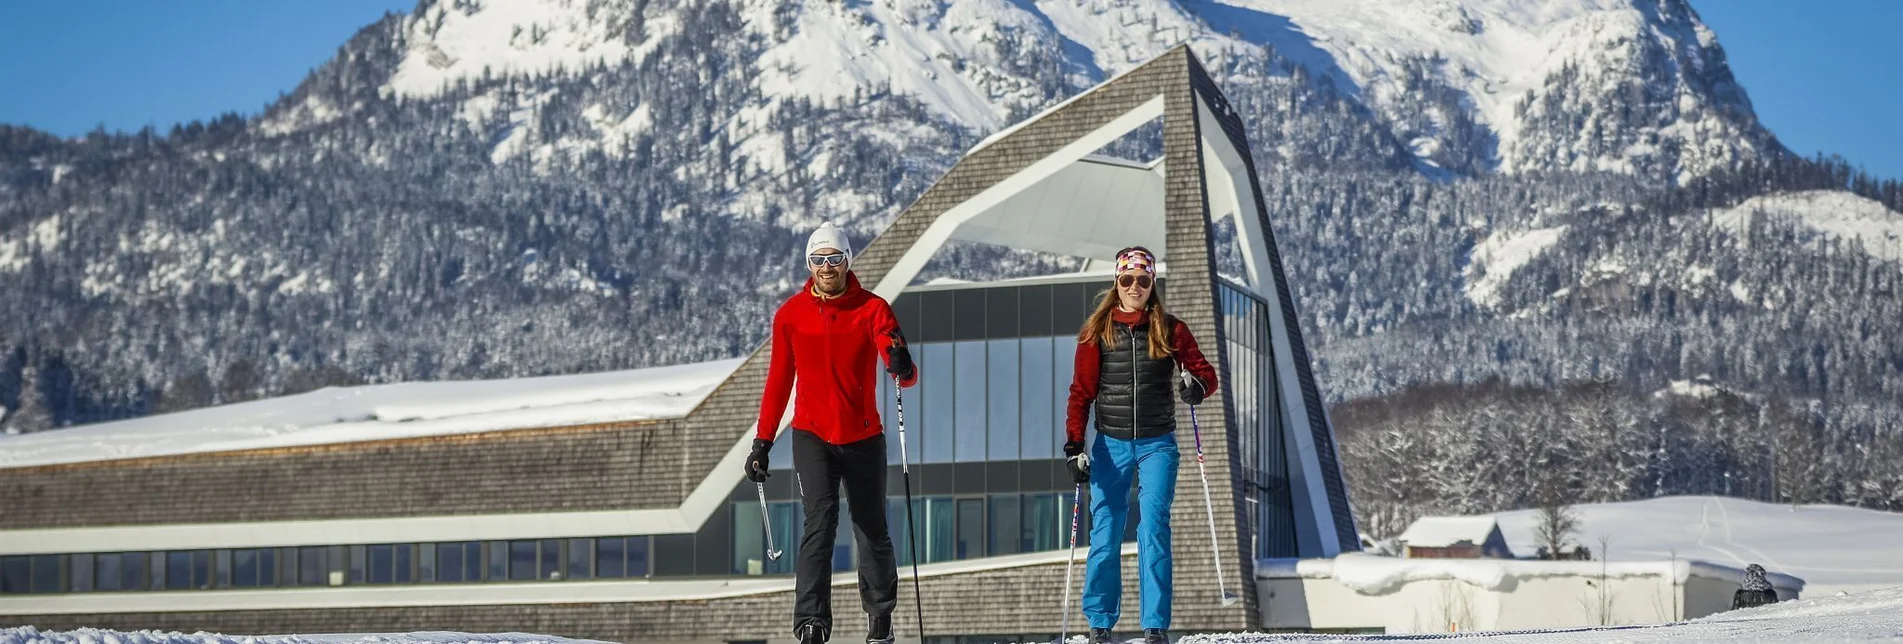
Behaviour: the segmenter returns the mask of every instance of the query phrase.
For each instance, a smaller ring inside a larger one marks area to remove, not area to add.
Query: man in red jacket
[[[795,396],[791,431],[793,465],[805,512],[805,526],[796,561],[795,633],[801,644],[817,644],[828,641],[832,624],[830,589],[832,552],[838,521],[838,490],[843,481],[857,538],[859,589],[868,620],[868,642],[889,644],[893,639],[891,615],[897,601],[897,568],[887,527],[885,505],[886,444],[877,404],[876,357],[883,352],[889,374],[907,388],[916,384],[916,368],[888,302],[861,287],[850,268],[851,248],[843,230],[827,221],[808,238],[805,263],[812,277],[776,311],[772,327],[771,358],[754,446],[745,466],[748,479],[762,483],[768,475],[768,456],[790,394]]]

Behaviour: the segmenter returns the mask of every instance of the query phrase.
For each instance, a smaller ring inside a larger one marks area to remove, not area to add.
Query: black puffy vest
[[[1102,434],[1119,439],[1148,438],[1166,435],[1175,430],[1173,379],[1176,363],[1173,357],[1154,359],[1149,356],[1147,335],[1148,319],[1133,326],[1112,322],[1116,342],[1108,346],[1100,345],[1100,369],[1098,394],[1095,401],[1096,428]],[[1167,323],[1174,325],[1174,319],[1170,318]]]

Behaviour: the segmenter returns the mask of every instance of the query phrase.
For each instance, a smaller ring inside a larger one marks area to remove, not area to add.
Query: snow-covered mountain
[[[1279,56],[1382,115],[1394,135],[1421,161],[1462,172],[1607,171],[1686,179],[1782,149],[1758,123],[1714,36],[1682,0],[1130,0],[880,0],[869,2],[742,1],[733,7],[733,36],[754,44],[745,85],[758,95],[723,124],[741,163],[770,172],[787,168],[770,122],[791,98],[832,106],[881,93],[909,96],[942,120],[977,133],[990,132],[1064,95],[1137,64],[1186,41],[1220,68],[1230,61]],[[375,83],[380,96],[427,101],[450,89],[504,77],[585,76],[619,66],[639,66],[682,30],[693,7],[646,1],[630,5],[581,0],[523,0],[516,2],[424,2],[383,42],[399,59],[387,73],[358,81]],[[648,103],[590,104],[587,129],[556,138],[534,130],[533,122],[553,97],[543,94],[508,97],[489,91],[461,99],[460,118],[495,135],[492,160],[502,162],[526,151],[536,160],[595,149],[618,155],[633,134],[654,126]],[[332,96],[311,95],[280,107],[255,125],[261,132],[281,134],[349,114]]]
[[[1793,158],[1756,120],[1713,35],[1682,0],[635,0],[429,0],[364,28],[292,92],[254,119],[230,115],[171,129],[67,140],[0,124],[0,341],[0,425],[32,430],[358,383],[596,372],[733,357],[758,346],[771,305],[802,277],[790,250],[814,222],[834,218],[867,239],[984,136],[1183,42],[1195,49],[1243,117],[1326,392],[1334,400],[1382,400],[1437,383],[1505,382],[1543,389],[1609,377],[1645,393],[1703,374],[1773,405],[1814,405],[1832,445],[1858,445],[1903,431],[1893,402],[1903,391],[1903,320],[1895,237],[1903,226],[1903,186],[1860,175],[1841,160]],[[920,276],[977,279],[1074,270],[1075,260],[968,245],[948,249]],[[1156,153],[1156,132],[1142,132],[1106,151],[1141,158]]]

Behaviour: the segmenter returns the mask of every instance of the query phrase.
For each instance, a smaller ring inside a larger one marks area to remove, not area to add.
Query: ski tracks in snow
[[[1698,545],[1721,553],[1731,558],[1741,566],[1761,562],[1774,572],[1786,574],[1796,574],[1764,552],[1747,544],[1737,542],[1734,537],[1728,513],[1721,499],[1714,498],[1708,500],[1701,508],[1701,523]],[[1708,538],[1711,528],[1710,508],[1714,505],[1718,508],[1721,525],[1724,533],[1723,543],[1746,551],[1759,557],[1756,561],[1746,560],[1732,550],[1709,543]]]

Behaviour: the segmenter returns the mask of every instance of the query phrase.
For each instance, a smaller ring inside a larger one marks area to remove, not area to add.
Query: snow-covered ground
[[[304,394],[18,436],[0,436],[0,468],[192,453],[295,446],[678,417],[685,415],[742,363],[737,359],[593,374],[479,381],[424,382],[323,389]]]
[[[31,627],[0,629],[0,644],[414,644],[562,644],[592,642],[592,640],[574,640],[553,636],[517,633],[475,634],[448,632],[424,632],[393,634],[346,634],[255,636],[236,636],[201,632],[186,634],[176,632],[144,631],[125,632],[95,629],[81,629],[70,631],[41,632]]]
[[[1576,506],[1582,523],[1580,542],[1611,561],[1659,560],[1691,558],[1740,567],[1757,562],[1771,572],[1789,574],[1806,580],[1804,597],[1823,597],[1839,592],[1903,586],[1903,539],[1903,514],[1826,505],[1791,506],[1736,499],[1688,496],[1659,498],[1641,501]],[[1538,546],[1533,534],[1538,511],[1522,510],[1495,515],[1512,550],[1519,556],[1530,556]],[[1601,552],[1601,536],[1607,537],[1606,552]]]
[[[1380,635],[1362,636],[1230,634],[1183,637],[1178,644],[1249,644],[1273,642],[1345,642],[1411,640],[1432,640],[1438,642],[1483,642],[1504,644],[1526,642],[1669,642],[1676,644],[1707,642],[1774,642],[1785,643],[1903,641],[1903,587],[1839,596],[1828,596],[1723,613],[1677,624],[1462,634]]]
[[[1693,644],[1703,642],[1772,642],[1789,643],[1903,641],[1903,588],[1802,600],[1726,613],[1670,625],[1567,629],[1491,633],[1345,636],[1340,635],[1224,634],[1182,636],[1178,644],[1249,644],[1275,642],[1345,642],[1411,640],[1431,640],[1439,642],[1670,642],[1674,644]],[[187,634],[145,631],[131,633],[90,629],[61,632],[42,632],[29,628],[0,629],[0,644],[496,644],[539,643],[562,644],[585,641],[518,633],[483,635],[437,632],[398,634],[295,635],[252,637],[203,633]]]

